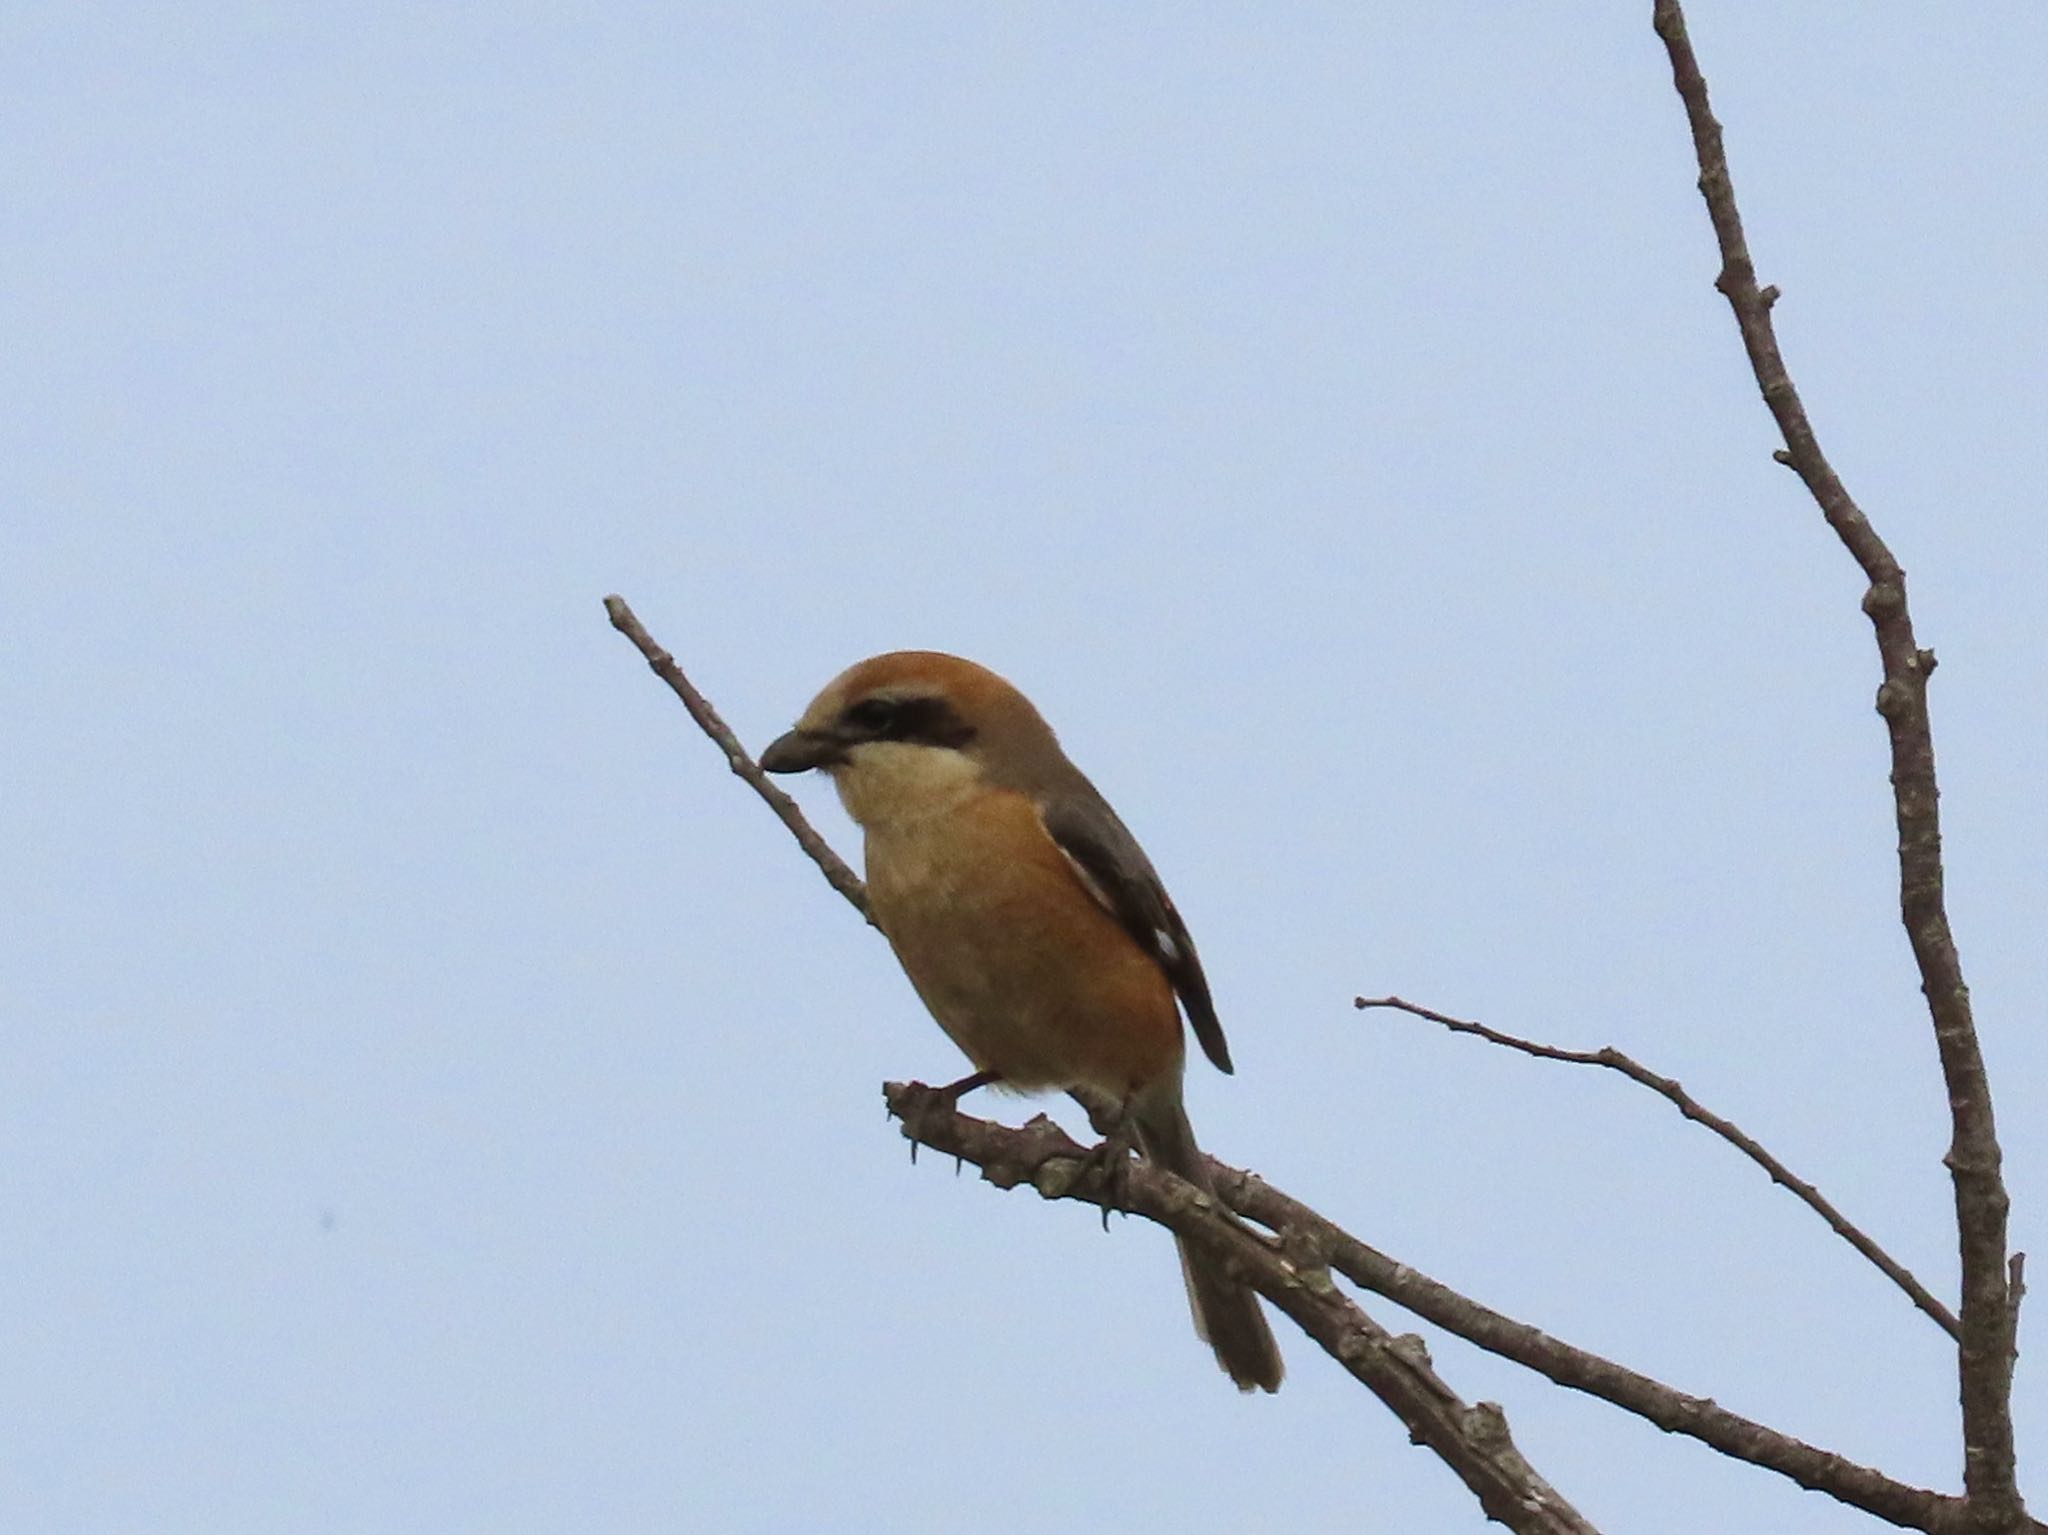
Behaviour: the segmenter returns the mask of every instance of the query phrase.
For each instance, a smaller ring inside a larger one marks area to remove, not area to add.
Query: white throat
[[[946,812],[974,792],[981,782],[981,766],[965,753],[947,747],[899,742],[871,742],[852,747],[845,762],[830,771],[847,813],[866,830],[886,830]]]

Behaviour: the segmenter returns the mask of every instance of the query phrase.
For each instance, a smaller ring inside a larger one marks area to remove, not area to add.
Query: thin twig
[[[1797,1176],[1769,1151],[1730,1121],[1698,1104],[1675,1079],[1661,1076],[1610,1045],[1594,1051],[1570,1050],[1520,1038],[1473,1021],[1456,1018],[1395,996],[1353,999],[1356,1008],[1398,1010],[1442,1025],[1453,1032],[1471,1035],[1533,1057],[1612,1069],[1660,1094],[1678,1108],[1684,1117],[1706,1127],[1739,1150],[1824,1219],[1832,1229],[1901,1288],[1918,1307],[1953,1337],[1960,1335],[1957,1319],[1917,1278],[1849,1220],[1809,1182]]]
[[[1888,729],[1899,856],[1901,913],[1930,1011],[1951,1114],[1952,1140],[1945,1160],[1953,1182],[1961,1271],[1959,1382],[1963,1424],[1965,1485],[1973,1527],[1988,1532],[2019,1528],[2025,1510],[2017,1485],[2010,1396],[2015,1345],[2006,1260],[2009,1199],[2003,1180],[1991,1096],[1961,965],[1945,908],[1936,772],[1926,693],[1935,655],[1919,647],[1908,608],[1905,574],[1824,456],[1779,348],[1771,316],[1776,289],[1760,289],[1738,209],[1722,138],[1678,0],[1655,0],[1653,22],[1668,54],[1695,147],[1700,183],[1723,263],[1715,285],[1731,306],[1757,383],[1785,441],[1780,460],[1793,468],[1869,582],[1861,604],[1874,629],[1884,675],[1875,700]]]
[[[611,625],[635,645],[656,675],[676,693],[697,725],[722,751],[732,772],[746,782],[782,821],[827,880],[864,916],[868,915],[863,883],[807,821],[797,804],[768,778],[709,702],[682,671],[671,655],[650,636],[623,598],[613,594],[603,600]]]
[[[1042,1114],[1016,1130],[959,1113],[947,1094],[919,1083],[888,1083],[883,1096],[908,1139],[978,1166],[986,1180],[1000,1188],[1030,1185],[1047,1199],[1070,1199],[1147,1218],[1223,1257],[1234,1276],[1258,1290],[1397,1415],[1415,1443],[1427,1446],[1467,1484],[1491,1518],[1525,1535],[1598,1535],[1591,1526],[1516,1451],[1498,1405],[1465,1403],[1433,1369],[1421,1338],[1391,1335],[1331,1281],[1327,1258],[1289,1232],[1275,1243],[1227,1216],[1210,1196],[1145,1160],[1106,1167]]]

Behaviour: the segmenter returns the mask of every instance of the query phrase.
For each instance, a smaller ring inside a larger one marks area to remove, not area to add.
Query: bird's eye
[[[847,722],[869,732],[880,732],[886,729],[896,714],[898,708],[893,700],[880,697],[872,697],[862,701],[848,709],[844,716]]]

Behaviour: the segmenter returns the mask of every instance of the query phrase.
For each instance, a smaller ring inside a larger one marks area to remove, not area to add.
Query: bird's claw
[[[1076,1182],[1099,1176],[1104,1196],[1100,1209],[1103,1230],[1107,1232],[1109,1215],[1113,1209],[1120,1211],[1125,1208],[1128,1171],[1135,1151],[1135,1140],[1129,1115],[1121,1115],[1101,1141],[1081,1156]]]

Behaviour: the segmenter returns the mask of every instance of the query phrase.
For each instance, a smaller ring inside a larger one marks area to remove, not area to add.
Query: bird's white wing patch
[[[1086,891],[1105,910],[1116,916],[1116,909],[1106,892],[1092,874],[1069,852],[1055,841],[1064,859]]]

